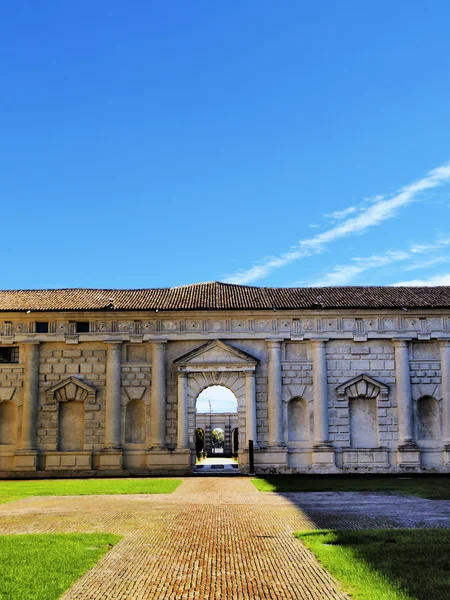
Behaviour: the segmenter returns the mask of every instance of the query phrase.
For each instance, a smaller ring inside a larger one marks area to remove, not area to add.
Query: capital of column
[[[167,344],[167,340],[157,340],[151,342],[153,347],[156,348],[161,349],[165,348]]]
[[[27,346],[33,346],[33,345],[37,346],[41,344],[42,343],[38,340],[27,339],[23,340],[20,343]]]
[[[412,338],[393,338],[393,343],[394,347],[399,348],[407,348],[412,340]]]
[[[310,340],[314,348],[325,348],[326,344],[329,340],[327,337],[327,339],[321,338],[311,338]]]
[[[272,348],[277,349],[281,348],[281,345],[284,340],[285,339],[272,339],[268,338],[270,339],[266,339],[267,344],[269,348]]]

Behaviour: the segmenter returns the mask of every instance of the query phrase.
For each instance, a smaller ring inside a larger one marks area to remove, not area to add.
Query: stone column
[[[281,340],[267,340],[268,344],[268,406],[269,428],[269,446],[284,446],[283,427],[282,392],[281,365]]]
[[[178,419],[177,424],[178,428],[177,437],[177,449],[186,449],[189,447],[188,428],[189,424],[188,419],[188,404],[187,381],[187,374],[183,372],[178,372]]]
[[[106,402],[105,421],[105,439],[104,450],[120,450],[121,446],[121,430],[120,426],[121,420],[121,356],[122,341],[107,342]]]
[[[226,419],[224,431],[224,453],[230,453],[231,455],[231,433],[230,420],[230,416],[228,415]]]
[[[449,465],[450,461],[450,339],[442,339],[440,343],[441,373],[442,389],[442,415],[443,431],[444,453],[444,462]]]
[[[157,341],[152,344],[152,375],[151,398],[151,447],[161,449],[165,448],[166,434],[166,341]]]
[[[399,446],[414,444],[413,418],[409,360],[409,341],[402,339],[400,340],[394,340],[396,380],[397,402],[397,407],[399,419]]]
[[[322,339],[318,340],[311,340],[312,346],[313,370],[313,400],[314,422],[313,466],[317,472],[332,472],[336,470],[333,447],[329,440],[328,413],[328,390],[327,375],[326,352],[326,340]]]
[[[26,452],[28,451],[35,452],[37,447],[36,442],[37,418],[37,413],[39,393],[39,365],[40,343],[33,341],[24,343],[22,347],[25,355],[24,360],[24,383],[23,398],[22,421],[22,432],[20,444],[20,450]]]
[[[409,340],[401,339],[393,340],[395,355],[396,385],[397,408],[399,421],[398,462],[398,466],[403,467],[412,468],[420,466],[420,455],[414,439],[413,417],[409,357]]]
[[[254,448],[258,448],[257,437],[257,427],[256,404],[256,397],[255,372],[245,372],[246,380],[246,445],[248,448],[249,440],[253,440]]]
[[[204,435],[204,451],[207,453],[211,453],[212,449],[212,435],[211,416],[209,415],[205,422]]]
[[[314,445],[318,447],[324,446],[330,446],[329,438],[328,417],[328,392],[327,377],[326,354],[326,340],[312,340],[313,374],[314,438]]]

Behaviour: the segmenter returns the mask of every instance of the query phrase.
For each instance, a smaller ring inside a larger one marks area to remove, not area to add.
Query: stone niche
[[[288,442],[302,442],[310,440],[310,422],[308,408],[308,403],[306,399],[298,397],[290,399],[287,412],[288,416]]]
[[[424,442],[441,441],[441,421],[438,401],[433,396],[423,396],[417,400],[416,419],[416,437],[419,442],[426,441]]]
[[[368,468],[372,469],[376,468],[385,469],[389,467],[389,460],[388,449],[379,447],[378,432],[378,402],[379,398],[387,399],[389,391],[387,385],[365,374],[361,374],[336,387],[337,397],[348,402],[349,425],[350,431],[350,448],[344,448],[342,454],[342,467],[357,469]]]
[[[43,457],[43,469],[48,470],[91,470],[91,451],[84,451],[84,442],[86,415],[86,404],[95,402],[96,389],[79,378],[70,377],[63,380],[46,390],[47,404],[56,404],[58,424],[58,441],[56,451],[46,452]]]

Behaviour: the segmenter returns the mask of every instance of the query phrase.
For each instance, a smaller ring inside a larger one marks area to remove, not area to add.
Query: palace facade
[[[60,290],[0,291],[0,475],[4,477],[78,474],[189,474],[195,463],[196,400],[200,392],[210,385],[224,385],[236,395],[238,405],[239,461],[241,472],[248,471],[248,440],[254,440],[256,472],[385,472],[450,470],[450,287],[408,288],[385,287],[299,288],[259,288],[213,282],[165,289],[127,290]]]

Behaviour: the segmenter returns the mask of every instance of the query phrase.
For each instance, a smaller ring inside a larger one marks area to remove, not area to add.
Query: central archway
[[[177,446],[182,454],[190,448],[191,454],[191,465],[195,466],[196,430],[196,406],[197,398],[203,390],[212,386],[223,386],[232,392],[237,400],[238,430],[238,450],[239,467],[242,472],[248,472],[248,451],[247,440],[253,440],[257,449],[256,404],[256,370],[259,359],[242,350],[237,348],[222,340],[211,340],[174,360],[178,373],[178,421]]]
[[[233,445],[232,432],[238,429],[239,423],[238,402],[234,393],[226,387],[222,385],[211,385],[203,389],[196,398],[196,432],[199,428],[204,432],[203,453],[200,457],[197,453],[197,460],[204,458],[205,453],[208,457],[216,457],[231,458],[233,451]],[[213,435],[216,430],[218,435]]]

